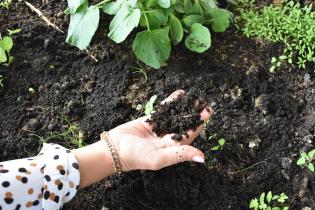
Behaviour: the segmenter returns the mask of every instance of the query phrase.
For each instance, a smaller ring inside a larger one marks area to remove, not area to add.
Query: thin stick
[[[62,33],[63,33],[65,32],[61,30],[58,26],[53,23],[38,9],[30,3],[26,1],[23,2],[33,11],[38,14],[39,17],[50,26],[57,30],[58,31]],[[92,58],[95,62],[99,62],[98,61],[95,56],[93,56],[89,50],[85,49],[85,51],[91,59]]]

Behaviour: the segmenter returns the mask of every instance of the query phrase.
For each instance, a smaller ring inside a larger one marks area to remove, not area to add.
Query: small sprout
[[[136,110],[142,112],[143,108],[143,105],[139,104],[136,106]]]
[[[315,149],[311,150],[311,151],[307,153],[303,152],[301,153],[299,159],[297,161],[297,165],[302,166],[307,168],[312,172],[314,172],[315,171],[313,162],[315,158]]]
[[[250,201],[249,208],[255,210],[287,210],[290,208],[284,204],[288,198],[288,196],[284,193],[279,194],[281,195],[273,195],[271,191],[269,191],[266,196],[265,192],[264,192],[260,195],[259,199],[255,198]]]
[[[222,138],[218,140],[218,145],[215,146],[210,149],[213,151],[215,151],[222,150],[224,145],[225,145],[225,140],[226,139]]]
[[[34,95],[36,92],[34,88],[30,87],[29,86],[28,91],[31,95]]]
[[[153,111],[155,100],[156,102],[157,96],[155,95],[151,97],[149,101],[145,106],[145,115],[151,115],[149,114]]]
[[[55,69],[55,66],[51,64],[47,67],[49,67],[49,69]]]

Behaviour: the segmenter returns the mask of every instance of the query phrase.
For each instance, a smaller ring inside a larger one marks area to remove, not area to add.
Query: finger
[[[204,123],[197,127],[196,130],[191,130],[193,129],[188,130],[187,133],[188,136],[184,135],[182,137],[181,142],[180,140],[181,145],[188,145],[192,143],[200,133],[203,129],[206,122],[209,120],[213,113],[213,110],[209,107],[205,107],[201,113],[200,114],[200,119],[204,121]]]
[[[185,91],[183,90],[177,90],[174,92],[161,102],[161,104],[163,104],[174,101],[175,100],[180,96],[185,94]]]
[[[182,162],[187,161],[191,161],[200,163],[204,163],[205,159],[205,157],[203,153],[198,149],[194,147],[187,145],[180,145],[182,146],[169,147],[165,148],[156,152],[160,153],[158,155],[157,163],[156,161],[153,165],[153,170],[156,170],[169,166]]]

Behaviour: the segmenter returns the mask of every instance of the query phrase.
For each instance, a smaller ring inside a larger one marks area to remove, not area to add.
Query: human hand
[[[148,117],[142,117],[119,126],[109,131],[109,134],[116,149],[121,162],[123,171],[127,171],[141,169],[156,170],[185,161],[193,161],[203,163],[204,161],[204,154],[195,147],[189,146],[199,134],[203,128],[204,124],[200,125],[195,131],[191,130],[188,131],[189,139],[184,135],[182,141],[177,141],[170,138],[175,134],[168,134],[162,137],[157,137],[155,133],[152,132],[152,127],[149,123],[145,122]],[[211,107],[207,107],[200,113],[202,121],[207,122],[213,113]],[[178,90],[173,93],[161,103],[167,103],[174,100],[179,96],[186,93],[182,90]]]

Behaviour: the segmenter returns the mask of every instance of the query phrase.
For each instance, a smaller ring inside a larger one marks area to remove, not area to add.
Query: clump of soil
[[[204,121],[200,119],[200,114],[206,106],[206,102],[201,96],[201,90],[193,90],[185,94],[180,96],[175,100],[169,103],[160,104],[154,108],[154,111],[151,115],[150,119],[146,121],[152,125],[153,125],[152,131],[156,133],[158,137],[171,133],[175,133],[175,135],[171,137],[175,140],[181,141],[184,134],[188,139],[189,137],[187,131],[191,128],[194,132],[197,127],[203,123]]]

